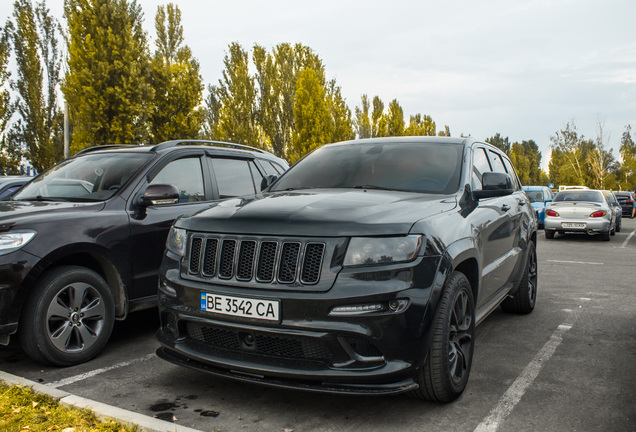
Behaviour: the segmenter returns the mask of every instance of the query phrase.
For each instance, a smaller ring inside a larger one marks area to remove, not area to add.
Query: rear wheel
[[[544,231],[546,239],[553,239],[555,235],[555,231],[553,230],[549,230],[547,229]]]
[[[512,297],[508,297],[502,302],[501,306],[503,311],[512,313],[527,314],[532,312],[535,306],[536,302],[538,275],[538,268],[536,250],[534,242],[530,241],[528,245],[528,252],[525,271],[516,293]]]
[[[89,269],[76,266],[64,266],[50,271],[39,280],[30,296],[20,317],[19,334],[21,344],[25,352],[34,360],[59,366],[67,366],[82,363],[95,357],[104,347],[110,336],[114,321],[114,302],[109,287],[101,276]]]
[[[460,272],[454,272],[446,282],[443,294],[434,320],[433,337],[426,361],[417,374],[416,381],[419,385],[418,389],[413,391],[414,396],[423,399],[441,402],[449,402],[459,397],[466,387],[472,363],[474,344],[475,311],[472,289],[465,275]]]
[[[611,230],[606,231],[608,232],[602,232],[601,235],[603,241],[610,241],[611,237]]]

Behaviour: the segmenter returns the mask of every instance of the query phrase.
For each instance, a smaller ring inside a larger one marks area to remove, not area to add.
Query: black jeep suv
[[[406,137],[356,140],[321,147],[297,163],[260,195],[222,201],[194,215],[180,217],[171,229],[160,270],[159,294],[161,327],[156,336],[162,345],[156,353],[168,361],[220,376],[278,386],[330,392],[384,394],[410,391],[420,398],[449,402],[459,396],[466,386],[474,352],[474,326],[500,305],[506,311],[529,314],[534,308],[537,289],[536,219],[509,159],[495,147],[466,138]]]
[[[124,319],[130,311],[156,306],[157,274],[169,229],[178,215],[203,209],[218,199],[256,193],[269,176],[279,175],[288,167],[284,161],[266,152],[240,145],[197,141],[172,141],[153,146],[103,146],[87,149],[53,167],[32,181],[9,201],[0,201],[0,344],[8,344],[10,336],[17,332],[23,348],[33,359],[58,365],[72,365],[93,358],[106,345],[115,319]]]

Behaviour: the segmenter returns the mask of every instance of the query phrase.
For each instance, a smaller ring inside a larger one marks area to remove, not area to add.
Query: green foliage
[[[4,132],[5,132],[8,122],[12,115],[14,108],[10,98],[10,93],[6,88],[9,83],[10,73],[7,68],[10,55],[10,31],[12,26],[9,28],[0,28],[0,135],[2,138],[0,141],[0,174],[14,174],[18,167],[20,155],[11,143],[7,142]]]
[[[330,114],[333,125],[333,134],[326,143],[329,142],[338,142],[353,139],[355,135],[353,128],[353,124],[351,112],[342,96],[340,87],[336,85],[335,78],[327,83],[326,91]]]
[[[509,155],[511,149],[511,145],[508,137],[504,138],[497,132],[493,137],[485,139],[486,142],[498,148],[504,152]]]
[[[361,107],[355,107],[355,131],[359,139],[370,138],[372,135],[372,130],[370,118],[370,105],[368,97],[365,93],[361,97]]]
[[[155,20],[155,25],[157,33],[156,50],[152,63],[151,81],[154,92],[154,96],[149,119],[150,136],[153,142],[160,142],[173,139],[197,138],[202,122],[202,112],[197,108],[201,103],[204,86],[199,72],[200,68],[197,60],[193,58],[190,48],[186,46],[181,46],[183,41],[183,28],[181,24],[181,13],[178,7],[169,3],[166,7],[159,5]]]
[[[219,87],[213,87],[211,91],[219,102],[218,120],[215,138],[225,141],[253,145],[259,145],[259,131],[256,119],[257,109],[256,100],[257,90],[255,80],[249,73],[249,61],[248,54],[238,43],[234,42],[230,46],[224,60],[225,68],[223,72],[223,79],[219,81]]]
[[[450,129],[448,125],[445,125],[445,129],[443,131],[439,131],[438,134],[438,136],[444,136],[449,137],[451,136]]]
[[[621,137],[620,154],[622,158],[622,164],[617,176],[617,182],[619,187],[623,190],[636,190],[636,145],[632,137],[631,129],[631,125],[628,124],[625,129]]]
[[[13,151],[16,157],[23,156],[30,160],[37,171],[43,171],[62,159],[63,147],[60,130],[62,113],[57,105],[57,93],[60,82],[61,57],[57,45],[57,38],[61,31],[59,25],[52,17],[43,3],[38,4],[34,11],[30,0],[17,0],[14,4],[15,29],[12,34],[13,44],[17,67],[17,80],[11,84],[18,96],[16,111],[19,117],[7,135],[7,144]]]
[[[389,104],[385,122],[386,122],[386,136],[403,136],[405,128],[404,115],[403,110],[399,103],[397,99],[393,99]]]
[[[329,142],[333,136],[335,129],[330,113],[329,105],[326,99],[326,93],[317,70],[306,68],[299,74],[296,93],[294,99],[294,107],[295,127],[292,137],[292,144],[287,156],[292,164],[311,151]]]
[[[73,129],[71,140],[71,154],[93,145],[100,145],[112,143],[146,143],[148,139],[148,119],[153,92],[150,83],[150,58],[146,35],[142,28],[143,14],[141,8],[135,1],[119,0],[65,0],[65,15],[68,27],[68,71],[62,88],[69,106]]]
[[[408,125],[405,130],[405,135],[410,136],[436,136],[436,125],[432,118],[427,115],[423,115],[418,113],[410,116],[410,120]]]
[[[384,115],[384,104],[377,94],[372,101],[373,109],[371,115],[371,137],[382,137],[387,135],[386,128],[386,123]]]
[[[543,185],[542,178],[541,166],[541,155],[537,144],[532,140],[528,141],[516,142],[510,146],[509,156],[522,184],[527,185]]]

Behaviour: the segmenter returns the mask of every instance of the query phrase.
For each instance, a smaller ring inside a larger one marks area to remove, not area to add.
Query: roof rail
[[[114,144],[112,145],[100,145],[87,148],[84,149],[76,153],[74,156],[103,150],[117,148],[123,148],[140,147],[142,146],[134,145],[118,144]]]
[[[228,147],[247,150],[268,154],[268,152],[264,150],[258,148],[245,145],[225,142],[217,141],[204,140],[188,139],[182,140],[175,140],[163,142],[152,147],[150,151],[158,151],[167,148],[178,146],[178,145],[191,144],[199,145],[204,144],[208,144],[223,147]]]

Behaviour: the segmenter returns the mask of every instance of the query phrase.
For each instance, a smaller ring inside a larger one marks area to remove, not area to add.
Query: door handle
[[[503,204],[505,205],[502,205],[501,210],[505,212],[509,211],[510,210],[510,206],[506,205],[508,204]]]

